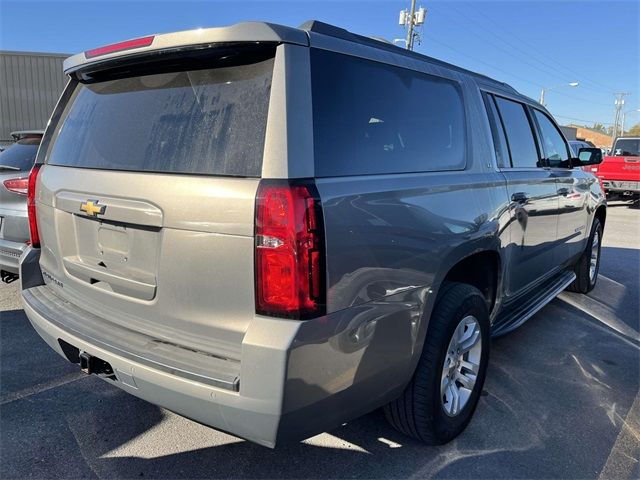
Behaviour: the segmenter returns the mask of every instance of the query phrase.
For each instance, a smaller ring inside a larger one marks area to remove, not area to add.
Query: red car
[[[602,163],[596,166],[587,167],[600,178],[608,197],[609,196],[619,195],[640,197],[640,137],[620,137],[615,140],[612,150],[612,155],[604,157]]]

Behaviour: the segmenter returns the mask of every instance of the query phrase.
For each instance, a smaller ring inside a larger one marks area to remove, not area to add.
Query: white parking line
[[[79,371],[52,380],[48,382],[43,383],[14,392],[6,394],[0,397],[0,405],[4,405],[33,395],[38,394],[63,385],[88,377],[88,376],[81,371]]]
[[[619,318],[614,310],[608,306],[594,298],[586,295],[575,293],[565,292],[558,295],[558,298],[587,314],[620,334],[630,340],[636,342],[640,342],[640,333]],[[624,286],[601,275],[598,279],[606,285],[607,293],[610,297],[617,297],[624,293]]]
[[[605,464],[599,476],[599,480],[612,479],[633,478],[633,472],[637,471],[640,454],[640,394],[637,394],[635,399],[624,420],[620,431],[613,446]]]

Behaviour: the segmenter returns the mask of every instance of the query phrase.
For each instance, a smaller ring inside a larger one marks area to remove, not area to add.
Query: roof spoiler
[[[201,46],[208,46],[219,43],[262,42],[287,43],[309,46],[309,40],[306,32],[299,29],[263,22],[242,22],[231,26],[215,28],[202,28],[186,31],[146,36],[96,48],[71,56],[64,61],[63,69],[65,73],[70,74],[89,65],[93,65],[129,55],[140,55],[145,53]]]
[[[44,135],[44,130],[24,130],[20,131],[15,131],[10,133],[11,137],[16,141],[20,140],[24,138],[32,137],[36,136],[40,136]]]

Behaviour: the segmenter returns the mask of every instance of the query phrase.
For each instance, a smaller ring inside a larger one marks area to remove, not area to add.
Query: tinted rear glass
[[[500,97],[496,97],[497,104],[506,133],[513,168],[514,167],[539,167],[541,166],[532,129],[523,104]]]
[[[336,176],[430,171],[460,169],[465,167],[465,116],[461,91],[456,83],[445,79],[354,57],[313,49],[311,60],[315,159],[317,176]]]
[[[510,160],[509,151],[504,130],[493,98],[494,97],[488,94],[484,94],[484,100],[490,124],[498,166],[502,168],[510,166]]]
[[[618,139],[615,144],[613,151],[614,156],[640,156],[640,139]]]
[[[29,171],[33,166],[38,148],[41,140],[40,138],[26,138],[15,143],[6,148],[7,149],[0,153],[0,166],[14,167],[20,169],[20,171]]]
[[[220,68],[164,73],[113,80],[90,84],[78,84],[57,126],[47,160],[49,164],[99,169],[260,177],[273,64],[273,58],[258,63]]]

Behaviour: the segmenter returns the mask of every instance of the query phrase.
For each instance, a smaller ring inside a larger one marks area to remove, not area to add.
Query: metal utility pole
[[[633,110],[629,110],[622,113],[621,132],[622,135],[624,135],[625,129],[625,123],[626,115],[629,113],[636,112],[640,112],[640,109],[631,109]]]
[[[406,41],[407,49],[413,50],[413,42],[414,20],[415,12],[416,0],[412,0],[411,5],[408,25]]]
[[[415,38],[417,38],[420,44],[420,34],[415,31],[415,27],[423,25],[426,17],[426,9],[421,7],[416,12],[416,0],[411,0],[411,6],[409,10],[403,10],[400,12],[399,23],[407,28],[406,43],[406,48],[409,50],[413,50]]]
[[[619,131],[619,127],[622,115],[622,110],[624,106],[624,97],[631,94],[627,92],[618,92],[613,94],[616,98],[614,102],[615,107],[615,111],[613,133],[613,141],[617,137],[619,133],[625,133]]]

